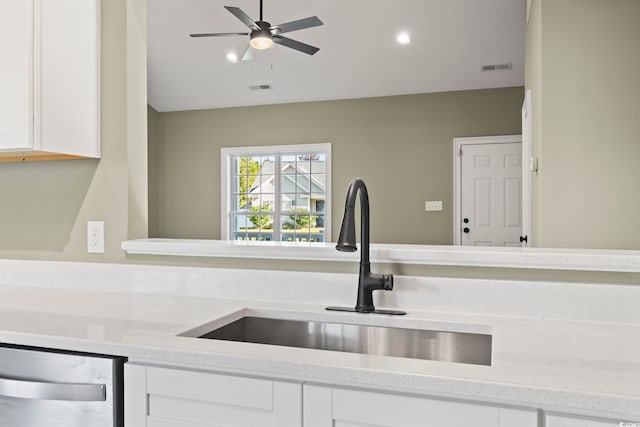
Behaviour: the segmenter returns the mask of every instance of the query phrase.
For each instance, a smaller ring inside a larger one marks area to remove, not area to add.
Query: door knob
[[[468,218],[464,218],[463,221],[465,224],[469,223],[469,219]]]
[[[463,232],[465,233],[469,233],[470,229],[468,227],[464,227],[466,228],[463,228]]]
[[[528,242],[528,236],[520,236],[520,238],[519,239],[521,243],[526,242],[524,243]]]

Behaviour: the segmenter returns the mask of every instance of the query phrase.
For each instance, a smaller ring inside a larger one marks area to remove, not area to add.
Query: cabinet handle
[[[8,397],[35,400],[81,401],[106,401],[106,385],[102,384],[85,384],[63,383],[56,383],[14,379],[0,377],[0,397]]]

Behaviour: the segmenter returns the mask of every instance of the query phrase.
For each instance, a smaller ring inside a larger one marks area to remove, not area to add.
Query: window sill
[[[500,248],[449,246],[386,244],[371,244],[371,261],[377,263],[388,263],[424,265],[487,267],[590,271],[627,272],[640,272],[640,251],[619,250],[565,249],[533,248]],[[127,254],[204,257],[245,258],[353,262],[359,261],[359,253],[344,253],[335,250],[335,243],[304,243],[231,241],[176,239],[139,239],[122,242],[122,248]]]

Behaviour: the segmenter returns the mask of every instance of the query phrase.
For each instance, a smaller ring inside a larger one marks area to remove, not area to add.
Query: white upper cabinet
[[[29,0],[8,0],[0,3],[0,50],[2,57],[2,62],[0,68],[0,150],[14,149],[28,149],[33,147],[33,75],[32,71],[33,55],[33,2]]]
[[[3,159],[27,160],[39,158],[100,157],[100,0],[4,0],[0,5],[0,49],[4,56],[0,74],[0,154]]]

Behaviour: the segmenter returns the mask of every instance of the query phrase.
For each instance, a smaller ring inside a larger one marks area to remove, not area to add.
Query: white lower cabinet
[[[531,409],[502,408],[494,405],[400,395],[375,391],[364,391],[253,378],[189,370],[163,368],[127,363],[125,367],[125,427],[416,427],[535,427],[539,426],[537,410]]]
[[[130,364],[125,364],[125,427],[302,427],[302,384],[209,373],[205,372],[161,368]]]
[[[632,426],[636,424],[638,420],[632,420],[636,422],[629,420],[617,420],[595,419],[583,417],[578,417],[556,414],[547,414],[545,427],[609,427]]]
[[[538,427],[538,411],[531,409],[508,409],[490,405],[478,404],[466,402],[389,394],[380,392],[361,391],[321,386],[304,385],[304,427],[470,427]]]
[[[469,427],[537,427],[542,424],[548,427],[618,427],[637,420],[608,420],[552,413],[542,414],[535,409],[502,407],[495,404],[433,398],[335,387],[247,377],[192,370],[167,368],[128,363],[125,367],[125,427]]]

